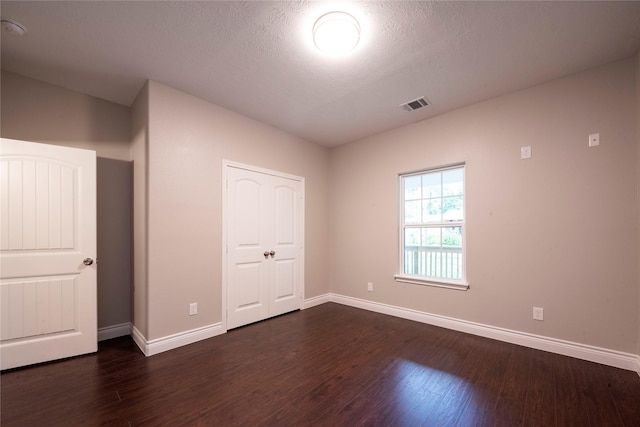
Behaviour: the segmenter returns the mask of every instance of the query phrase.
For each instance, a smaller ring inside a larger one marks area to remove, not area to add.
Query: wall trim
[[[132,328],[132,337],[140,349],[146,356],[150,356],[190,344],[219,335],[223,334],[227,332],[220,323],[213,324],[190,330],[151,340],[147,340],[141,332],[134,326]]]
[[[130,322],[114,325],[101,328],[98,329],[98,342],[106,340],[123,336],[131,335],[131,330],[132,326]]]
[[[633,354],[512,330],[429,313],[362,299],[331,293],[327,293],[303,300],[302,310],[329,302],[336,303],[431,325],[541,350],[637,372],[640,377],[640,355]],[[99,329],[99,341],[129,334],[146,357],[223,334],[227,332],[220,323],[210,325],[148,341],[136,327],[128,323]]]
[[[445,328],[537,349],[628,370],[635,371],[640,375],[640,355],[633,354],[532,334],[492,326],[434,314],[337,294],[329,293],[327,299],[332,302],[376,312]]]
[[[131,334],[132,338],[141,351],[147,356],[148,356],[147,351],[147,344],[146,339],[145,339],[143,334],[134,326],[136,325],[132,325],[132,332]]]
[[[329,302],[331,302],[331,294],[327,293],[328,294],[323,294],[318,296],[312,297],[304,300],[303,303],[302,309],[306,309],[309,308]]]

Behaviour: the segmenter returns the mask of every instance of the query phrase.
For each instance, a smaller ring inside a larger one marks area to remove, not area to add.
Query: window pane
[[[424,223],[431,222],[442,222],[442,199],[438,198],[436,199],[431,199],[423,200],[422,205],[422,218]]]
[[[463,220],[463,196],[454,196],[452,197],[446,197],[442,199],[443,207],[443,221],[459,221]]]
[[[404,184],[404,200],[416,200],[421,198],[421,176],[411,176],[403,178]]]
[[[421,202],[418,200],[414,201],[409,201],[405,202],[404,217],[404,224],[415,224],[420,223],[421,217]]]
[[[441,181],[442,177],[440,172],[435,173],[430,173],[422,176],[423,198],[441,197]]]
[[[451,169],[453,170],[442,171],[443,189],[443,196],[462,195],[463,193],[463,169]]]
[[[441,228],[422,228],[422,246],[427,247],[425,246],[434,247],[441,247]]]
[[[420,246],[420,229],[418,228],[406,228],[405,231],[405,247],[416,247]]]
[[[460,249],[462,248],[462,227],[444,227],[442,230],[443,246],[447,246],[451,249],[455,248]]]
[[[421,227],[420,232],[422,241],[420,246],[405,246],[403,273],[432,277],[458,280],[462,278],[462,268],[463,264],[462,251],[462,227]],[[416,229],[412,229],[412,238],[415,242],[415,233]]]

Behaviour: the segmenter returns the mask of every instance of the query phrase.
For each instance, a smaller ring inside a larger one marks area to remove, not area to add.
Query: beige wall
[[[95,150],[98,157],[130,161],[130,109],[124,106],[69,90],[20,75],[2,70],[1,79],[1,96],[2,100],[1,123],[3,137]]]
[[[99,290],[117,290],[99,297],[100,327],[129,322],[129,306],[122,296],[131,291],[123,276],[132,275],[123,259],[129,256],[131,234],[120,233],[132,219],[135,227],[133,323],[149,340],[221,321],[221,164],[223,158],[306,177],[306,298],[332,292],[496,326],[640,354],[640,232],[632,233],[640,222],[640,176],[640,54],[634,58],[535,87],[333,149],[328,150],[153,81],[144,88],[131,109],[3,71],[1,136],[92,149],[98,151],[99,243],[100,274],[107,262],[119,264],[106,279],[99,276]],[[397,173],[466,160],[467,168],[467,222],[469,291],[464,292],[398,283],[391,278],[397,271]],[[599,131],[602,146],[587,148],[587,134]],[[530,320],[533,305],[545,307],[544,322]],[[519,147],[531,144],[534,157],[520,161]],[[199,302],[199,316],[188,317],[188,303]],[[131,207],[115,208],[132,194],[134,215],[131,220]],[[366,282],[374,282],[375,292],[366,293]],[[134,187],[124,183],[133,174]],[[111,275],[116,270],[123,272],[117,279]]]
[[[147,235],[148,205],[147,201],[148,171],[148,150],[149,96],[148,84],[145,85],[135,100],[131,110],[132,131],[131,138],[131,158],[133,162],[133,262],[134,266],[133,279],[133,315],[132,322],[135,328],[146,337],[148,333],[148,303],[147,264],[148,244]]]
[[[332,292],[484,324],[623,351],[636,352],[638,336],[638,225],[636,133],[635,62],[633,58],[517,92],[336,148],[331,151],[330,257]],[[454,163],[466,161],[467,267],[470,290],[460,291],[394,282],[393,275],[398,272],[397,177],[399,173]],[[588,135],[599,131],[602,145],[590,149],[587,144]],[[545,320],[541,322],[532,320],[532,306],[544,307]],[[532,159],[520,160],[520,146],[532,146]],[[374,282],[374,293],[366,292],[366,282]]]
[[[97,243],[98,265],[98,328],[127,323],[131,322],[132,262],[132,243],[131,239],[132,227],[132,162],[98,157],[97,162],[97,222],[98,226]]]
[[[148,330],[145,338],[150,340],[222,321],[221,279],[222,215],[222,160],[226,159],[305,177],[306,182],[305,225],[305,298],[328,293],[328,169],[329,155],[327,149],[304,141],[281,131],[156,82],[149,82],[148,171]],[[188,316],[188,305],[194,302],[198,303],[199,315]]]
[[[131,278],[131,167],[129,160],[130,120],[130,108],[78,93],[2,70],[1,79],[1,137],[95,150],[98,156],[97,170],[97,256],[99,261],[98,276],[98,328],[130,322],[131,316],[130,300]]]

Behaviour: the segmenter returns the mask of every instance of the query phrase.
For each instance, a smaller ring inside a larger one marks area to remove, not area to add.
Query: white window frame
[[[446,288],[460,290],[465,290],[469,289],[469,284],[466,279],[467,275],[466,262],[467,258],[466,253],[467,244],[466,233],[466,208],[467,204],[466,189],[466,180],[467,170],[464,162],[399,174],[398,177],[398,249],[398,274],[393,276],[396,281],[401,282]],[[452,279],[418,275],[409,275],[404,273],[404,242],[405,236],[404,229],[405,207],[404,178],[414,176],[460,168],[463,170],[463,220],[452,223],[446,222],[428,224],[442,227],[451,226],[462,226],[462,270],[461,279]]]

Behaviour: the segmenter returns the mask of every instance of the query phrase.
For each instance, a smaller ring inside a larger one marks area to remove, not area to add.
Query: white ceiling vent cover
[[[414,100],[405,103],[399,106],[403,109],[410,112],[430,105],[428,101],[423,97],[421,97]]]

